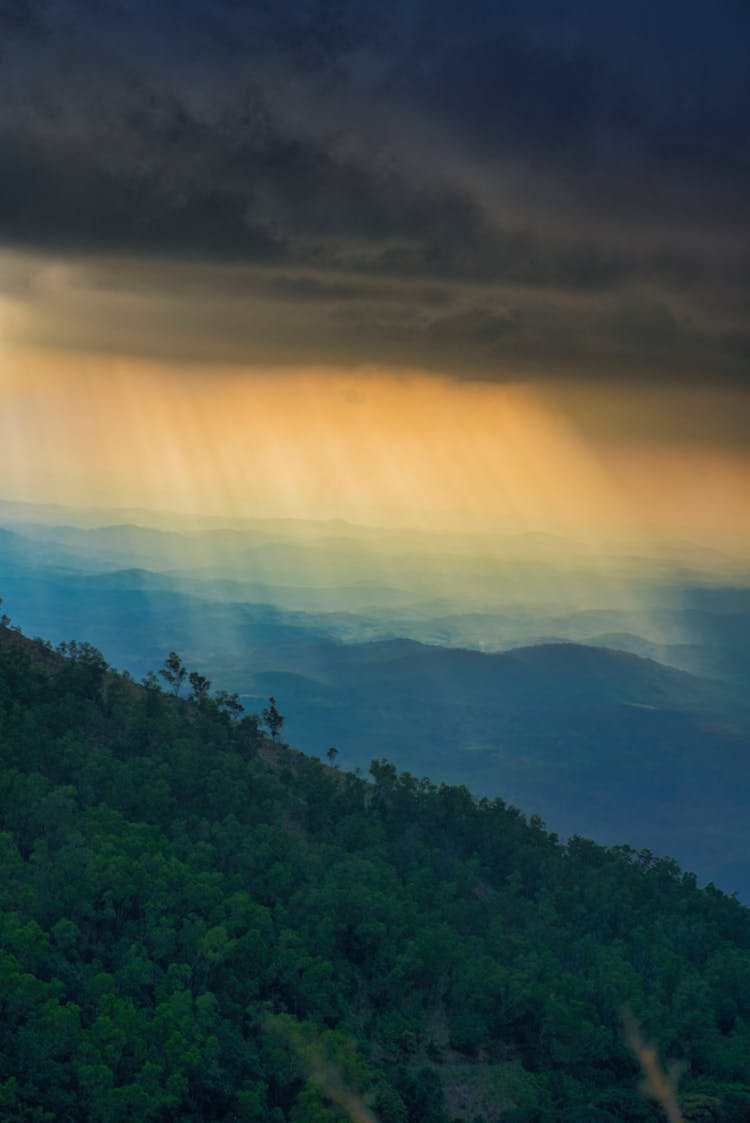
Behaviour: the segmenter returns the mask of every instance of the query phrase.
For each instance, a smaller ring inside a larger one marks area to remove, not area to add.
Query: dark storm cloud
[[[500,17],[497,5],[478,5],[467,36],[465,15],[456,5],[444,5],[445,23],[432,19],[423,44],[430,60],[427,79],[416,84],[433,106],[437,104],[460,125],[469,144],[480,143],[488,157],[503,157],[509,146],[535,150],[568,164],[572,156],[606,162],[606,152],[627,141],[632,155],[652,153],[662,167],[670,163],[702,173],[748,171],[747,114],[750,83],[747,67],[748,9],[737,3],[654,4],[637,0],[624,6],[593,3],[527,5],[506,3]]]
[[[502,378],[519,362],[541,370],[596,367],[695,372],[742,379],[746,369],[747,225],[750,190],[750,6],[728,1],[613,5],[474,1],[469,10],[448,0],[334,3],[329,0],[138,2],[46,0],[0,0],[0,238],[6,247],[110,261],[116,255],[143,263],[143,271],[172,258],[200,274],[200,263],[235,267],[234,288],[221,310],[208,290],[198,321],[208,333],[218,324],[235,349],[290,352],[289,332],[327,361],[417,362]],[[315,324],[305,309],[319,306]],[[187,280],[171,289],[178,300]]]
[[[652,352],[666,352],[673,346],[677,338],[679,329],[678,321],[669,308],[659,301],[645,300],[641,297],[627,301],[623,301],[613,310],[601,316],[594,326],[598,334],[618,347],[631,349],[637,353],[647,349]]]

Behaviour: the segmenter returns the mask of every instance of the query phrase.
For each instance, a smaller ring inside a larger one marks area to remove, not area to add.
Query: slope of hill
[[[418,600],[413,572],[404,588],[388,580],[407,576],[398,567],[420,536],[395,536],[405,554],[386,556],[375,532],[336,524],[260,523],[237,529],[179,527],[171,531],[127,525],[78,527],[26,521],[0,534],[0,592],[27,632],[48,634],[55,642],[82,635],[139,678],[174,649],[252,707],[261,709],[270,693],[287,709],[290,736],[321,756],[334,743],[347,766],[362,768],[385,751],[402,766],[491,796],[502,793],[542,817],[561,834],[581,830],[607,844],[629,838],[634,844],[673,854],[699,874],[750,901],[750,862],[745,807],[750,796],[748,690],[750,682],[750,595],[745,587],[655,588],[653,605],[636,617],[614,596],[611,606],[562,612],[564,605],[514,604],[495,611],[447,613],[442,601]],[[286,549],[287,574],[302,579],[305,557],[345,550],[329,575],[316,561],[309,585],[283,585],[277,567],[235,569],[236,579],[218,579],[209,561]],[[338,587],[330,574],[340,572],[353,551],[389,562],[379,580]],[[443,563],[452,574],[469,565],[471,543],[455,541],[456,556],[441,559],[428,541],[433,578]],[[564,644],[594,635],[600,650]],[[699,673],[682,677],[653,656]],[[494,654],[462,649],[461,638]],[[544,543],[548,559],[565,543]],[[142,567],[147,560],[166,568],[157,573]],[[334,605],[353,605],[357,611],[328,611]],[[530,547],[521,539],[510,545],[518,552]],[[632,649],[638,660],[612,649]],[[537,646],[519,654],[525,640]]]
[[[622,1010],[629,1007],[648,1038],[682,1066],[681,1095],[685,1120],[739,1123],[750,1115],[750,911],[713,888],[702,890],[673,861],[625,848],[605,849],[577,837],[564,845],[501,800],[476,800],[464,789],[418,781],[382,760],[373,763],[371,784],[267,740],[252,715],[239,719],[231,700],[194,678],[192,698],[184,700],[116,676],[95,649],[78,644],[67,658],[0,625],[0,765],[3,1021],[0,1027],[0,1104],[7,1123],[25,1120],[329,1123],[374,1112],[381,1123],[556,1123],[658,1120],[658,1110],[638,1093],[636,1063],[621,1039]]]
[[[291,684],[283,671],[256,673],[247,701],[253,706],[270,693],[288,703],[290,735],[322,755],[330,743],[343,750],[342,761],[361,766],[384,751],[408,769],[492,795],[502,793],[519,805],[539,813],[556,830],[565,834],[580,830],[610,844],[624,840],[676,855],[701,874],[750,900],[750,869],[746,807],[750,796],[750,717],[744,693],[728,684],[701,679],[633,655],[569,644],[539,646],[495,655],[417,646],[398,658],[379,644],[365,645],[370,654],[365,674],[350,646],[325,644],[309,650],[290,668],[305,676]]]

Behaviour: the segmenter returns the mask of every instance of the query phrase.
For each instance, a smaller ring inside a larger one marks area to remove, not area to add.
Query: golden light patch
[[[479,532],[543,530],[598,542],[614,535],[634,539],[690,532],[695,540],[736,529],[748,474],[748,458],[721,456],[716,450],[618,443],[613,451],[583,436],[570,413],[554,407],[554,400],[528,387],[459,382],[418,372],[304,370],[267,372],[192,366],[188,368],[123,358],[25,351],[4,357],[0,465],[5,498],[114,506],[142,506],[232,516],[267,516],[346,520],[368,524]]]
[[[518,387],[461,384],[415,372],[396,377],[372,371],[347,375],[327,371],[230,373],[205,368],[185,370],[124,359],[36,354],[18,358],[4,377],[5,402],[3,471],[12,491],[27,498],[66,497],[69,502],[136,504],[223,513],[347,519],[363,522],[478,530],[494,527],[568,529],[618,506],[612,488],[575,435]]]

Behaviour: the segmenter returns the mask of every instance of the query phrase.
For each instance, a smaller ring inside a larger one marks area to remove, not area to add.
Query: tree
[[[189,677],[189,681],[191,688],[191,700],[199,704],[205,700],[208,694],[211,684],[209,679],[195,671],[191,671]]]
[[[90,643],[72,640],[58,644],[57,651],[66,658],[67,662],[60,676],[60,682],[63,688],[72,689],[74,683],[81,687],[89,699],[96,696],[101,687],[106,673],[110,668],[101,652]]]
[[[326,756],[331,767],[335,767],[335,761],[339,754],[339,750],[336,747],[332,746],[326,751]]]
[[[285,720],[277,708],[275,697],[271,696],[269,700],[270,705],[262,711],[263,720],[267,727],[274,742],[278,744],[280,732]]]
[[[101,651],[93,645],[85,641],[80,642],[75,640],[61,642],[57,648],[58,653],[72,660],[93,668],[103,673],[110,669]]]
[[[171,651],[166,659],[163,668],[158,672],[170,685],[175,696],[179,696],[182,686],[187,675],[187,670],[181,658],[175,651]]]
[[[225,690],[218,690],[215,694],[216,703],[219,709],[225,711],[233,721],[239,721],[240,715],[244,712],[244,708],[240,701],[237,693],[230,693]]]

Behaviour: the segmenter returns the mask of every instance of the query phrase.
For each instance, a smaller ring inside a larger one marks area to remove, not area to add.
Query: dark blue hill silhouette
[[[431,687],[437,681],[446,679],[469,695],[495,690],[516,703],[531,702],[541,705],[570,705],[575,702],[598,705],[611,703],[692,707],[740,699],[739,693],[730,687],[701,681],[689,674],[632,654],[572,643],[549,643],[520,648],[508,652],[489,654],[475,651],[446,649],[417,645],[407,654],[391,660],[384,651],[380,658],[380,674],[386,678],[407,681],[413,686]],[[544,693],[540,695],[540,679],[544,680]]]

